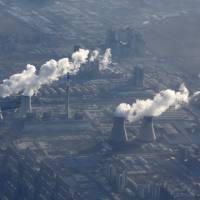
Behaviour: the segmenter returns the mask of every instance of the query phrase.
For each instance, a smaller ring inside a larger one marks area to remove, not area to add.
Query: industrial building
[[[121,56],[125,57],[134,56],[140,56],[144,54],[145,52],[145,41],[144,41],[142,33],[139,32],[130,28],[131,27],[129,27],[118,30],[116,30],[112,29],[107,32],[105,43],[105,47],[112,48],[113,50],[114,56]]]
[[[174,79],[173,86],[178,84],[179,79],[175,80],[173,75],[167,72],[169,84],[162,73],[155,71],[154,64],[155,60],[139,58],[129,61],[125,55],[129,50],[136,55],[135,38],[143,38],[130,29],[125,29],[118,32],[110,31],[106,43],[115,46],[114,57],[120,53],[126,60],[112,66],[115,73],[100,73],[99,68],[99,63],[95,62],[84,65],[77,76],[68,75],[57,82],[42,88],[37,95],[32,97],[23,95],[14,98],[5,105],[4,99],[0,102],[2,107],[0,114],[0,168],[0,198],[6,200],[19,200],[23,199],[32,200],[36,199],[47,200],[81,199],[86,200],[90,199],[95,200],[104,199],[111,200],[116,199],[131,200],[135,199],[140,200],[198,200],[200,193],[200,189],[197,177],[199,177],[200,137],[198,132],[200,112],[191,105],[177,110],[172,106],[159,117],[145,116],[141,120],[134,122],[128,122],[122,117],[113,116],[114,109],[122,102],[132,103],[139,99],[152,98],[158,91],[169,86]],[[73,50],[80,49],[79,44]],[[144,43],[142,41],[141,49]]]
[[[147,116],[135,123],[126,122],[124,118],[113,117],[113,111],[120,102],[128,102],[140,98],[144,99],[154,97],[154,91],[144,88],[132,92],[133,86],[127,87],[127,80],[115,78],[109,80],[98,79],[82,83],[74,82],[73,78],[69,85],[69,76],[66,84],[66,80],[57,88],[62,88],[62,96],[55,85],[51,88],[43,88],[37,98],[21,97],[21,107],[10,111],[2,111],[4,124],[1,129],[2,144],[1,159],[2,173],[7,175],[1,177],[1,197],[11,199],[19,195],[19,199],[23,198],[32,199],[47,199],[52,198],[57,200],[62,199],[87,199],[91,198],[95,200],[100,198],[111,199],[115,198],[129,200],[134,198],[143,200],[148,197],[152,200],[171,200],[188,199],[195,200],[199,194],[199,186],[192,181],[198,174],[198,164],[199,154],[198,137],[193,130],[197,125],[197,116],[185,109],[176,110],[172,107],[159,117],[154,118]],[[8,148],[6,141],[14,135],[12,145]],[[18,133],[13,133],[13,123],[18,126]],[[188,176],[187,169],[194,171],[192,175]],[[196,143],[193,148],[189,147],[191,143]],[[179,167],[186,169],[179,173]],[[109,82],[111,86],[103,90]],[[187,180],[182,186],[178,184]],[[23,168],[23,171],[19,171],[19,166]],[[42,90],[49,90],[48,94]],[[116,91],[117,86],[121,89]],[[179,120],[180,124],[174,122]],[[185,144],[180,147],[180,143]],[[75,92],[80,89],[79,93]],[[11,131],[13,135],[9,135]]]
[[[71,62],[72,53],[82,48],[100,51],[100,57],[107,48],[111,48],[113,60],[108,69],[104,71],[99,70],[100,61],[88,62],[81,66],[80,70],[76,75],[69,74],[40,88],[37,94],[29,96],[22,91],[16,94],[15,86],[6,81],[7,86],[12,86],[13,96],[4,97],[7,93],[0,98],[0,200],[200,200],[200,99],[198,95],[187,105],[182,106],[178,109],[172,106],[160,116],[144,113],[138,121],[129,121],[123,117],[115,116],[114,111],[119,104],[124,103],[131,105],[137,101],[151,99],[160,91],[168,89],[176,90],[183,82],[189,90],[191,95],[200,89],[199,72],[199,53],[200,49],[199,34],[199,14],[200,0],[176,0],[170,1],[146,0],[122,1],[118,0],[104,1],[79,0],[73,1],[58,0],[54,1],[48,0],[25,0],[21,1],[9,0],[0,0],[0,67],[1,84],[11,75],[22,71],[27,63],[33,64],[37,69],[48,60],[53,59],[57,60],[68,57]],[[18,75],[13,77],[18,82]]]
[[[134,68],[133,83],[136,88],[143,88],[144,86],[144,70],[141,66],[137,66]]]
[[[37,97],[21,97],[21,107],[7,112],[2,111],[5,123],[2,128],[7,134],[14,127],[10,124],[16,123],[19,127],[11,148],[7,149],[5,133],[3,136],[1,158],[7,158],[7,162],[3,161],[2,173],[9,175],[1,178],[1,197],[13,199],[23,188],[21,195],[29,199],[35,198],[40,199],[71,199],[96,199],[100,197],[109,199],[118,198],[129,200],[135,198],[144,199],[148,197],[152,200],[179,200],[179,198],[187,200],[190,190],[190,198],[196,200],[198,193],[198,187],[185,176],[185,170],[179,175],[177,167],[182,166],[195,171],[192,179],[198,174],[198,170],[193,168],[193,164],[198,165],[199,146],[196,139],[197,146],[190,152],[182,147],[177,146],[181,143],[189,145],[191,141],[187,139],[198,138],[192,131],[196,123],[196,116],[186,109],[176,110],[172,108],[158,118],[147,116],[139,122],[133,123],[125,122],[124,118],[113,117],[113,111],[120,102],[127,102],[140,98],[150,98],[154,95],[154,91],[144,88],[132,92],[133,86],[127,87],[127,80],[112,77],[111,81],[99,79],[87,81],[83,84],[78,82],[74,83],[74,79],[69,83],[69,75],[66,84],[66,78],[58,88],[62,88],[62,93],[55,86],[43,88]],[[188,181],[187,185],[179,186],[179,182],[183,181],[182,177]],[[16,186],[19,177],[23,177],[20,184],[21,189]],[[18,166],[23,166],[24,172],[19,172]],[[180,126],[173,122],[179,120]],[[117,87],[121,88],[116,92]],[[110,82],[110,87],[106,87]],[[170,177],[173,173],[174,178]],[[186,124],[194,124],[189,126]],[[48,93],[43,92],[48,90]]]

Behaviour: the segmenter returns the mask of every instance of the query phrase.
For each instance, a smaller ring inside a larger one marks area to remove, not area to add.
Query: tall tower
[[[66,98],[65,109],[67,117],[68,120],[69,118],[69,99],[70,85],[70,75],[71,74],[67,73],[67,77],[66,88]]]
[[[122,117],[114,117],[114,122],[111,135],[111,141],[114,145],[118,145],[125,144],[128,140],[128,139],[125,127],[125,119]]]
[[[127,42],[127,46],[128,48],[132,48],[133,42],[133,31],[129,26],[127,29],[126,27],[126,32]]]
[[[0,106],[0,121],[4,120],[3,119],[3,116],[2,111]]]
[[[141,88],[145,87],[144,86],[144,71],[143,67],[139,66],[136,66],[134,69],[134,86]]]
[[[29,96],[22,95],[21,98],[21,105],[20,109],[22,116],[26,115],[26,114],[31,112],[32,111],[31,102],[31,97]]]
[[[117,39],[117,35],[115,30],[111,29],[112,30],[107,31],[105,44],[106,46],[106,47],[110,48],[115,49],[116,46],[118,41]]]
[[[124,170],[121,174],[120,172],[116,178],[116,185],[119,192],[123,192],[124,188],[125,189],[126,184],[126,180],[127,174],[126,176],[126,171]]]
[[[155,130],[154,132],[153,117],[151,116],[146,116],[145,118],[144,116],[143,122],[141,126],[140,132],[139,139],[140,140],[144,142],[154,142],[156,139]]]

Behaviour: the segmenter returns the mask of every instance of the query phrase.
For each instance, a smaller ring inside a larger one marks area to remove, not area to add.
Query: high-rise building
[[[133,76],[134,80],[134,86],[136,87],[143,88],[144,86],[144,71],[143,67],[139,66],[136,66],[134,69],[134,78]]]

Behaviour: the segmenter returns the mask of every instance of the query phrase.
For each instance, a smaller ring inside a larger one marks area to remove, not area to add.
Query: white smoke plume
[[[146,116],[151,116],[155,117],[159,116],[167,110],[172,106],[174,106],[176,110],[177,109],[184,105],[189,103],[190,100],[189,93],[188,89],[186,88],[184,84],[182,84],[179,89],[179,91],[176,91],[168,89],[160,92],[161,93],[156,94],[153,99],[141,100],[136,100],[136,102],[131,105],[124,103],[120,104],[116,109],[115,114],[115,116],[122,117],[126,119],[131,122],[134,122],[139,120]]]
[[[81,65],[86,63],[88,60],[89,50],[81,49],[78,50],[80,51],[75,52],[72,54],[72,58],[74,65],[77,70],[77,68],[79,69]]]
[[[108,67],[112,62],[112,55],[110,47],[108,50],[107,48],[104,54],[100,59],[99,63],[99,67],[100,71],[103,71],[108,69]]]
[[[100,50],[95,50],[91,52],[89,60],[91,62],[98,62],[99,64],[99,69],[100,71],[111,70],[109,67],[109,66],[112,62],[112,53],[110,48],[108,48],[102,56],[99,51]]]
[[[31,87],[32,82],[33,82],[37,79],[36,70],[35,66],[31,65],[28,64],[25,70],[24,70],[20,73],[12,75],[9,79],[7,79],[3,80],[3,82],[0,86],[0,96],[2,97],[6,97],[15,94],[17,94],[22,91],[26,89],[27,88]]]
[[[192,98],[196,98],[195,97],[200,95],[200,91],[198,91],[194,93],[192,97]]]
[[[60,59],[59,61],[53,60],[51,60],[42,65],[38,73],[36,71],[36,67],[32,65],[28,64],[26,69],[20,73],[18,74],[13,75],[8,79],[3,80],[3,82],[0,86],[0,96],[2,97],[6,97],[8,96],[17,94],[21,92],[25,95],[31,96],[35,94],[43,85],[51,84],[52,82],[57,80],[68,73],[75,74],[78,72],[82,64],[86,63],[88,61],[89,51],[89,50],[80,49],[79,51],[73,53],[72,56],[72,61],[71,61],[67,58]]]
[[[112,55],[111,54],[111,49],[106,50],[103,56],[101,56],[98,50],[93,50],[89,56],[89,50],[79,49],[78,51],[73,53],[71,60],[68,58],[63,58],[57,61],[52,59],[43,64],[38,72],[37,71],[35,66],[28,64],[26,69],[20,73],[13,75],[8,79],[3,80],[3,82],[0,86],[0,96],[5,97],[21,93],[24,95],[31,96],[37,93],[38,90],[44,85],[48,85],[57,80],[68,73],[75,75],[79,71],[82,64],[89,62],[93,62],[98,61],[100,70],[105,70],[112,61],[111,60]]]
[[[94,62],[99,59],[100,52],[98,50],[94,50],[93,52],[92,50],[89,61],[92,62]]]

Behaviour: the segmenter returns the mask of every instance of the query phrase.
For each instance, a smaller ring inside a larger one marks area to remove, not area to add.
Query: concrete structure
[[[67,119],[69,119],[69,99],[70,85],[70,75],[68,72],[67,76],[67,80],[66,91],[66,101],[65,108],[67,116]]]
[[[21,105],[20,109],[22,116],[26,115],[26,113],[30,113],[32,109],[31,106],[31,97],[30,96],[26,96],[22,95],[21,98]]]
[[[35,133],[39,134],[44,133],[55,133],[60,134],[58,133],[63,133],[74,132],[72,133],[80,132],[84,133],[85,131],[89,131],[89,130],[91,127],[87,120],[75,120],[71,119],[66,121],[66,119],[47,119],[49,120],[44,120],[38,121],[40,120],[30,121],[25,121],[24,124],[22,132],[27,134],[31,133]]]
[[[10,110],[15,109],[20,107],[20,101],[21,101],[19,96],[13,96],[11,97],[1,98],[0,101],[0,106],[2,111]]]
[[[114,144],[118,145],[125,144],[128,140],[128,139],[125,127],[125,119],[122,117],[115,117],[114,120],[114,122],[111,135],[111,142]]]
[[[121,172],[123,173],[117,174],[119,175],[115,178],[118,179],[116,181],[117,189],[119,192],[123,192],[126,186],[126,178],[127,176],[125,171]]]
[[[121,57],[134,56],[143,55],[145,51],[145,42],[142,34],[139,32],[130,28],[131,27],[128,27],[124,29],[114,30],[113,29],[108,31],[106,36],[105,47],[108,48],[112,48],[112,51],[114,55],[120,55],[120,59]]]
[[[151,116],[146,116],[145,118],[144,116],[143,122],[141,126],[140,131],[139,140],[143,141],[144,142],[154,142],[156,139],[155,130],[154,132],[153,117]]]
[[[3,116],[2,111],[0,106],[0,121],[4,120],[3,119]]]
[[[127,175],[125,170],[120,171],[120,170],[115,167],[115,166],[111,164],[106,167],[106,175],[109,182],[116,188],[118,192],[123,192],[126,186],[127,182]]]
[[[140,66],[136,66],[134,69],[134,76],[133,74],[134,78],[133,76],[134,82],[134,86],[141,88],[145,87],[144,86],[144,69]]]

